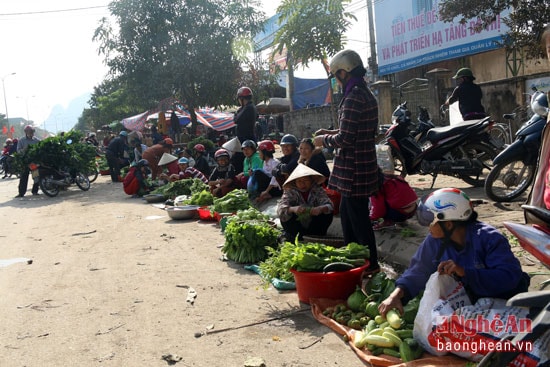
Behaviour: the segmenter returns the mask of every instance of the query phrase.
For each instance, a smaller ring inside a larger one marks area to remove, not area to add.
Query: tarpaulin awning
[[[209,127],[217,131],[224,131],[232,128],[235,126],[234,119],[234,115],[230,113],[220,112],[222,111],[217,111],[211,108],[202,108],[195,110],[197,115],[197,121],[208,127]]]
[[[142,130],[149,115],[149,111],[146,111],[142,113],[131,117],[129,117],[121,120],[122,125],[127,129],[132,131],[135,130],[140,131]]]

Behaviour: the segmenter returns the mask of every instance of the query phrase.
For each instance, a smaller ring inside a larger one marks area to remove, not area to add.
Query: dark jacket
[[[476,84],[470,81],[465,81],[455,88],[450,98],[449,99],[449,103],[459,102],[459,109],[462,116],[464,117],[468,114],[473,113],[477,113],[484,114],[485,112],[484,108],[481,103],[482,96],[482,92],[480,87]]]
[[[249,140],[256,141],[255,134],[255,124],[258,117],[258,113],[255,105],[251,101],[244,106],[238,109],[234,117],[234,121],[236,125],[237,136],[240,142],[244,142],[245,140]]]
[[[378,190],[378,169],[375,145],[375,135],[378,125],[378,107],[376,99],[363,81],[359,81],[343,98],[339,107],[339,132],[334,135],[324,135],[324,147],[340,148],[334,159],[334,166],[329,181],[329,188],[336,190],[346,197],[368,198]]]

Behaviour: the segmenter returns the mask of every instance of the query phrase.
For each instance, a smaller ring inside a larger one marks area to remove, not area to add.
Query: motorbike
[[[411,120],[410,130],[410,136],[422,145],[425,142],[427,131],[435,126],[431,120],[431,118],[427,108],[418,105],[418,110],[417,123],[413,123]],[[377,143],[384,140],[385,135],[391,126],[391,124],[380,124],[378,131]],[[405,106],[407,102],[404,102]]]
[[[492,160],[496,157],[499,147],[490,139],[489,132],[494,123],[489,116],[480,120],[465,121],[451,126],[431,128],[426,131],[423,145],[410,135],[411,115],[404,101],[393,112],[393,122],[388,130],[382,143],[389,145],[395,169],[403,178],[408,174],[432,175],[432,188],[439,173],[459,178],[473,186],[479,187],[483,186],[486,176],[492,168]]]
[[[533,184],[526,204],[522,205],[524,211],[526,224],[504,222],[505,227],[519,240],[520,246],[535,257],[545,266],[550,269],[550,208],[550,203],[548,197],[545,198],[547,188],[545,184],[550,167],[550,161],[546,159],[540,159],[537,165]],[[547,339],[547,333],[550,328],[550,290],[544,290],[540,290],[521,293],[511,298],[506,303],[510,306],[526,307],[530,310],[528,317],[532,320],[531,329],[524,332],[504,336],[501,340],[512,344],[515,348],[528,342],[534,342],[542,336]],[[490,352],[478,363],[478,367],[520,365],[537,365],[538,361],[523,360],[530,357],[525,355],[519,356],[520,350],[513,350],[504,352]],[[550,128],[545,127],[542,131],[540,153],[540,157],[548,157],[550,153]]]
[[[76,184],[81,190],[86,191],[90,189],[90,182],[88,176],[80,172],[59,169],[34,163],[30,163],[29,166],[33,180],[38,183],[41,190],[49,197],[54,197],[58,195],[60,190],[65,190],[73,184]]]
[[[493,161],[493,168],[486,178],[485,187],[485,193],[491,199],[498,202],[509,202],[521,195],[532,183],[534,178],[540,146],[542,131],[546,123],[546,117],[548,114],[548,103],[546,94],[539,91],[535,91],[531,98],[530,106],[534,114],[529,120],[524,123],[516,133],[514,142],[505,148]],[[510,116],[504,114],[504,118],[509,118]]]
[[[16,170],[13,163],[15,158],[11,155],[2,155],[0,158],[0,175],[4,175],[2,178],[12,177],[10,176],[15,175],[18,179],[20,174],[17,170]]]

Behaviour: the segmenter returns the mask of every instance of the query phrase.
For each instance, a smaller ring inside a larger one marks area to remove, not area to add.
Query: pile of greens
[[[240,221],[257,220],[268,221],[271,219],[268,215],[264,214],[255,208],[251,207],[244,210],[238,210],[235,214],[228,217],[228,223],[236,221],[236,222]]]
[[[199,192],[197,192],[193,193],[189,199],[184,201],[185,206],[186,205],[191,205],[208,206],[212,204],[213,204],[214,197],[213,196],[208,189],[209,188],[205,188],[205,189]]]
[[[222,251],[229,259],[239,263],[256,263],[267,258],[268,254],[268,250],[277,247],[277,241],[280,231],[269,225],[266,220],[258,219],[244,221],[238,220],[229,220],[224,232],[225,242]]]
[[[29,146],[23,154],[15,153],[15,167],[21,171],[23,167],[27,167],[30,163],[34,163],[65,170],[79,172],[88,172],[95,168],[95,159],[96,151],[94,146],[81,142],[83,135],[80,131],[71,130],[62,136],[49,137],[33,145]]]
[[[163,195],[167,198],[174,198],[181,195],[191,195],[195,193],[199,193],[203,191],[208,186],[199,179],[192,178],[188,178],[168,183],[165,185],[159,187],[151,192],[151,194],[159,194]]]
[[[215,198],[211,210],[215,212],[222,213],[234,213],[240,210],[244,210],[250,208],[251,204],[248,195],[247,191],[242,189],[238,189],[231,191],[224,196],[220,198]]]
[[[347,263],[357,267],[365,264],[365,259],[368,259],[370,255],[368,247],[355,243],[351,243],[346,246],[341,248],[337,248],[318,243],[301,243],[297,241],[293,243],[287,241],[278,248],[268,248],[268,258],[259,264],[261,273],[269,280],[275,278],[288,281],[293,281],[293,276],[289,269],[294,269],[298,271],[315,271],[320,272],[328,264],[340,262]]]

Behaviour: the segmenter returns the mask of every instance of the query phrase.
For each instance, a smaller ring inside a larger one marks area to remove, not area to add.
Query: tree
[[[114,0],[108,7],[118,26],[117,33],[105,18],[95,32],[94,39],[100,42],[100,53],[104,54],[111,74],[126,88],[123,94],[134,96],[137,105],[148,105],[148,108],[154,108],[158,102],[168,97],[174,97],[189,107],[192,114],[195,107],[204,105],[217,106],[234,102],[240,68],[239,62],[235,56],[235,44],[237,40],[255,33],[260,28],[261,14],[251,5],[258,5],[256,0],[241,1],[235,0]]]
[[[503,10],[511,9],[510,15],[501,20],[510,28],[501,44],[508,49],[526,49],[526,56],[530,58],[536,58],[543,57],[545,50],[541,47],[540,38],[545,25],[550,23],[550,12],[547,11],[550,6],[550,0],[496,0],[442,0],[439,5],[439,15],[442,20],[446,22],[452,22],[456,17],[459,22],[464,24],[469,19],[479,18],[480,22],[476,28],[478,31],[492,23]]]
[[[333,55],[342,49],[345,40],[344,34],[355,17],[350,13],[344,11],[344,6],[350,2],[349,0],[329,0],[325,1],[311,0],[283,0],[277,11],[280,15],[280,22],[285,22],[276,33],[274,42],[276,46],[272,54],[287,52],[287,67],[289,75],[288,95],[293,96],[293,70],[295,62],[301,62],[305,67],[314,59],[322,62],[328,76],[329,72],[326,60],[328,55]]]

